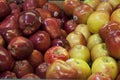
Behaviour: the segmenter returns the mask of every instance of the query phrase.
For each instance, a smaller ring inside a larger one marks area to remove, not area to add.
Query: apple
[[[100,57],[96,59],[93,63],[91,68],[92,72],[92,73],[101,72],[105,73],[112,77],[113,80],[117,77],[118,72],[118,68],[116,60],[112,57],[108,56],[102,56],[104,57]]]
[[[89,50],[86,46],[82,45],[78,45],[80,44],[76,45],[70,48],[69,52],[70,56],[70,58],[74,58],[81,59],[87,62],[91,61],[90,60],[90,52]]]
[[[65,61],[61,60],[57,60],[55,61],[48,67],[46,75],[46,79],[77,79],[78,75],[78,71],[74,68],[67,64]]]
[[[23,76],[22,75],[22,79],[40,79],[39,76],[35,75],[37,74],[31,73],[29,73],[27,74]]]
[[[119,73],[116,79],[116,80],[120,80],[120,73]]]
[[[67,60],[66,63],[77,70],[78,72],[78,78],[77,79],[83,80],[87,80],[87,78],[91,75],[91,71],[90,67],[87,62],[86,62],[83,60],[81,59],[71,58]]]
[[[25,59],[32,54],[34,46],[33,45],[31,41],[27,38],[22,36],[18,36],[18,37],[13,38],[10,42],[7,47],[8,50],[14,58],[20,60],[21,59]]]
[[[95,72],[97,73],[93,73],[93,74],[89,76],[88,80],[114,80],[111,78],[112,77],[107,74],[102,72]]]
[[[92,34],[88,39],[87,42],[87,46],[90,51],[91,51],[91,50],[93,47],[94,46],[97,44],[102,43],[103,42],[99,34],[97,32],[96,34]]]
[[[88,28],[91,33],[98,33],[101,27],[109,22],[110,15],[111,14],[105,11],[94,11],[88,18],[87,22]]]
[[[76,33],[82,33],[84,36],[87,41],[88,39],[91,35],[91,34],[88,29],[88,26],[85,24],[81,24],[77,25],[77,26],[74,31]]]
[[[116,8],[119,3],[120,5],[120,1],[118,0],[107,0],[107,2],[108,2],[112,5],[114,9]]]
[[[73,14],[74,9],[81,4],[80,1],[81,0],[64,0],[63,5],[63,10],[68,16],[72,16]]]
[[[120,38],[119,40],[120,34],[120,30],[115,30],[117,31],[113,31],[107,36],[105,41],[107,49],[108,49],[109,55],[115,58],[116,59],[120,59],[120,44],[119,46],[120,42]]]
[[[66,39],[70,45],[70,47],[73,47],[74,45],[79,44],[86,45],[87,43],[87,42],[83,34],[82,33],[78,33],[72,32],[68,34],[66,38]]]
[[[42,8],[44,4],[48,2],[48,0],[36,0],[37,2],[37,6],[40,8]]]
[[[109,53],[106,47],[106,44],[104,43],[98,43],[100,44],[96,44],[91,50],[91,57],[92,61],[96,61],[94,60],[97,59],[99,57],[105,56],[109,56]]]
[[[0,46],[5,46],[5,41],[2,35],[0,35]]]
[[[74,22],[75,20],[77,24],[86,24],[87,22],[88,17],[93,13],[93,11],[92,7],[86,4],[82,3],[82,4],[76,7],[73,12],[73,16]]]
[[[68,51],[64,48],[60,46],[53,46],[48,49],[46,51],[44,55],[44,58],[45,62],[49,63],[53,63],[55,60],[60,59],[66,61],[68,59],[69,59],[70,56],[69,55]]]
[[[119,7],[118,9],[114,10],[110,17],[111,21],[115,21],[119,23],[120,23],[120,18],[119,20],[120,15],[119,17],[120,9]]]

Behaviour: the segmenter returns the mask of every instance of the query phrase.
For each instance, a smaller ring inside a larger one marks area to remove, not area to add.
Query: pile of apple
[[[65,79],[70,80],[68,79],[78,80],[76,79],[83,80],[120,80],[120,0],[86,0],[82,1],[78,0],[64,0],[62,5],[58,5],[47,0],[0,0],[0,79],[13,79],[17,78],[20,79]]]

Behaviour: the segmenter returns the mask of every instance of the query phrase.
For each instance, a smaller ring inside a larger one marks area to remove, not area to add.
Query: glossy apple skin
[[[68,20],[65,24],[63,28],[67,33],[68,34],[73,31],[74,31],[77,25],[77,23],[72,19],[70,20]]]
[[[90,5],[85,4],[81,4],[81,5],[75,8],[73,12],[73,18],[76,22],[78,24],[86,24],[87,22],[88,17],[90,16],[93,11],[92,7],[88,6]]]
[[[24,34],[27,35],[31,35],[32,34],[40,28],[41,22],[41,18],[38,12],[34,10],[27,10],[29,11],[25,11],[20,14],[19,19],[19,27]]]
[[[33,50],[32,54],[28,57],[28,60],[30,64],[31,64],[33,68],[35,68],[44,61],[43,55],[40,51],[36,50]]]
[[[31,73],[29,73],[27,74],[23,76],[22,75],[22,79],[40,79],[39,76],[35,75],[37,74]]]
[[[65,62],[62,60],[55,60],[57,61],[53,62],[53,64],[52,64],[48,67],[46,75],[46,79],[77,79],[78,73],[76,69],[70,66]]]
[[[59,18],[61,14],[61,10],[59,6],[54,3],[48,2],[46,2],[43,6],[42,8],[51,12],[52,16],[52,17]]]
[[[64,12],[69,16],[72,16],[73,14],[74,9],[78,6],[80,5],[80,1],[78,0],[64,0],[63,7]]]
[[[60,30],[61,26],[61,24],[59,20],[60,19],[55,18],[51,17],[53,18],[46,18],[43,23],[45,31],[47,31],[52,39],[59,38],[61,34]]]
[[[0,47],[0,54],[1,52],[0,57],[0,63],[1,61],[0,66],[0,71],[12,70],[10,69],[12,69],[14,65],[14,61],[11,55],[4,47]]]
[[[44,4],[48,2],[48,0],[37,0],[38,7],[41,8],[42,8]]]
[[[22,36],[18,36],[18,37],[13,38],[8,45],[8,47],[7,47],[12,56],[16,59],[25,59],[32,54],[34,46],[33,48],[33,46],[32,42],[28,39]]]
[[[42,79],[46,79],[46,74],[48,67],[50,64],[45,62],[44,62],[40,64],[39,64],[35,70],[35,74],[37,75]]]
[[[107,49],[108,49],[109,55],[115,58],[116,59],[120,59],[120,48],[119,50],[120,46],[119,44],[120,44],[119,36],[120,38],[120,31],[118,30],[119,31],[114,31],[112,32],[107,36],[105,41]]]
[[[51,47],[47,50],[46,51],[44,55],[44,58],[45,62],[49,63],[53,63],[55,60],[60,59],[64,61],[67,61],[65,60],[69,59],[70,56],[69,55],[68,51],[64,48],[60,46],[55,46]]]
[[[0,79],[16,79],[17,77],[15,73],[10,71],[5,71],[1,73],[0,74]]]
[[[14,69],[13,67],[13,72],[15,72],[18,78],[20,78],[25,75],[29,73],[33,73],[33,69],[29,62],[26,60],[18,60],[20,61],[16,61],[15,64]]]
[[[113,80],[110,76],[104,73],[100,72],[95,72],[97,73],[93,73],[93,74],[89,76],[88,80],[98,80],[96,79],[103,80]]]
[[[50,47],[51,43],[50,35],[45,31],[37,31],[35,34],[31,35],[29,39],[31,40],[34,46],[34,48],[42,52],[46,51],[49,47]]]
[[[25,0],[22,6],[22,7],[24,11],[37,8],[37,1],[35,0]]]
[[[119,23],[120,23],[120,19],[117,17],[120,17],[119,12],[120,14],[120,8],[119,8],[115,10],[114,10],[110,17],[111,22],[112,21],[115,21]]]
[[[111,31],[119,30],[120,28],[120,24],[118,22],[112,21],[106,24],[99,30],[99,34],[103,41],[105,41],[106,38],[109,33],[111,33]]]
[[[110,77],[111,75],[111,77],[113,80],[117,77],[118,73],[118,68],[116,60],[112,57],[108,56],[102,56],[104,57],[100,57],[96,59],[93,63],[91,68],[92,72],[92,73],[101,72],[108,74]],[[96,69],[96,67],[97,67],[97,68]]]

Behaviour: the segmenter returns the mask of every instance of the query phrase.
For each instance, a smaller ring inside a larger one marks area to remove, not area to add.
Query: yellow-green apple
[[[90,60],[90,52],[88,48],[86,46],[82,45],[76,45],[72,47],[72,49],[71,47],[69,51],[70,57],[71,58],[76,58],[81,59],[87,62],[91,61]]]
[[[87,4],[84,4],[84,3],[80,5],[74,9],[73,14],[73,18],[76,22],[78,24],[82,23],[85,24],[87,23],[87,20],[90,15],[93,11],[92,7]]]
[[[88,80],[114,80],[111,78],[112,77],[107,74],[102,72],[95,72],[97,73],[93,73],[93,74],[89,76]]]
[[[57,60],[54,62],[49,66],[48,66],[46,74],[46,79],[75,79],[76,80],[78,76],[78,73],[76,69],[68,65],[65,61],[61,60]]]
[[[101,11],[103,10],[99,11],[94,11],[88,18],[87,22],[88,28],[91,33],[98,33],[99,29],[104,25],[109,22],[110,15],[111,14],[105,11]]]
[[[87,43],[87,42],[83,34],[82,33],[78,33],[72,32],[68,34],[66,38],[66,39],[70,45],[70,47],[73,47],[74,45],[79,44],[86,45]]]
[[[109,54],[108,51],[106,47],[106,44],[104,43],[100,43],[98,44],[97,44],[92,48],[91,53],[91,57],[92,61],[93,61],[99,57],[106,56],[110,55]]]
[[[120,0],[107,0],[107,2],[108,2],[112,5],[114,9],[120,4]]]
[[[111,14],[113,10],[113,8],[111,4],[108,2],[104,1],[102,2],[97,6],[96,11],[101,10],[109,12]]]
[[[78,78],[76,79],[83,80],[87,80],[87,78],[91,75],[91,71],[90,67],[87,62],[86,62],[83,60],[81,59],[71,58],[69,59],[65,62],[71,66],[71,67],[75,68],[78,72]]]
[[[73,14],[74,9],[78,6],[80,5],[80,0],[64,0],[63,5],[63,10],[68,16],[72,16]]]
[[[92,73],[101,72],[105,73],[111,76],[113,80],[117,77],[118,72],[118,68],[116,60],[112,57],[108,56],[102,56],[104,57],[100,57],[95,60],[92,65],[92,69],[91,67],[92,71]]]
[[[105,41],[106,38],[108,34],[112,32],[112,31],[119,30],[120,30],[120,24],[119,23],[114,21],[111,21],[109,22],[102,27],[99,31],[99,34],[103,41]]]
[[[119,19],[120,15],[119,16],[120,12],[120,8],[119,8],[115,10],[114,10],[110,17],[111,21],[115,21],[119,23],[120,23],[120,17]]]
[[[113,31],[109,34],[108,35],[106,38],[105,42],[106,44],[106,46],[109,52],[109,55],[115,58],[116,59],[120,59],[120,44],[119,46],[120,42],[120,30],[115,30],[117,31]]]
[[[85,3],[89,5],[95,10],[98,5],[103,1],[101,0],[84,0],[83,3]]]
[[[87,46],[89,49],[90,51],[93,47],[93,46],[99,43],[102,43],[102,40],[99,34],[97,33],[98,34],[93,34],[88,38],[87,42]]]
[[[74,33],[82,33],[84,36],[86,40],[91,36],[91,34],[88,29],[88,26],[85,24],[81,24],[77,25],[77,26],[74,31],[76,32]]]

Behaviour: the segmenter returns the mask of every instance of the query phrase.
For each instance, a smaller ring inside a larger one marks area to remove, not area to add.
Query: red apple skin
[[[46,79],[77,79],[78,74],[77,70],[68,65],[67,63],[62,60],[57,60],[54,62],[48,67],[46,75]],[[58,67],[59,67],[59,68],[58,69]]]
[[[8,51],[3,47],[0,47],[0,71],[12,70],[10,69],[12,69],[14,65],[14,61],[12,57]]]
[[[113,80],[110,76],[104,73],[100,72],[96,72],[96,73],[91,74],[88,79],[89,80]]]
[[[5,71],[1,73],[0,74],[0,79],[16,79],[17,77],[15,73],[10,71]]]
[[[22,75],[22,79],[40,79],[39,76],[35,75],[37,74],[31,73],[29,73],[27,74],[23,76]]]
[[[26,60],[18,60],[20,61],[16,61],[15,64],[14,69],[13,67],[13,72],[16,73],[17,77],[20,78],[25,75],[29,73],[33,73],[33,69],[29,62]]]
[[[34,10],[30,10],[22,12],[19,18],[19,27],[24,34],[27,35],[31,35],[32,34],[40,28],[41,22],[41,18],[38,12]]]
[[[39,50],[40,52],[44,52],[45,51],[50,47],[51,43],[50,35],[45,31],[37,31],[35,34],[31,35],[29,39],[31,40],[33,44],[35,49]]]
[[[108,35],[106,38],[105,42],[106,44],[107,50],[108,48],[109,55],[115,58],[116,59],[120,59],[120,38],[119,40],[120,34],[120,30],[115,30],[117,31],[113,31],[109,34]]]
[[[63,28],[64,28],[64,29],[67,33],[68,34],[73,31],[74,31],[77,25],[77,23],[72,19],[70,20],[68,20],[65,24]]]
[[[30,64],[31,64],[33,68],[35,68],[44,61],[43,55],[40,51],[36,50],[33,50],[32,54],[28,57],[28,60]]]
[[[12,56],[16,59],[20,59],[18,60],[22,59],[25,59],[32,54],[34,46],[33,48],[33,46],[32,42],[28,39],[22,36],[18,36],[18,37],[13,38],[8,45],[8,47],[7,47]]]
[[[59,19],[55,18],[51,17],[53,18],[46,18],[43,23],[45,31],[47,31],[52,39],[59,38],[61,34],[61,33],[60,29],[62,28],[60,28],[61,26],[61,25],[59,21]]]
[[[44,4],[48,2],[48,0],[37,0],[38,7],[41,8],[42,8]]]
[[[46,74],[48,67],[50,64],[45,62],[44,62],[40,64],[39,64],[35,70],[35,74],[37,75],[42,79],[46,79]]]
[[[48,2],[46,2],[43,6],[42,8],[51,12],[52,16],[52,17],[59,18],[61,14],[61,10],[59,6],[54,3]]]
[[[106,38],[109,33],[111,33],[111,31],[119,30],[120,28],[120,24],[118,22],[112,21],[106,24],[99,30],[99,34],[103,41],[105,41]]]
[[[119,73],[116,79],[116,80],[120,80],[120,73]]]
[[[64,12],[69,16],[72,16],[73,14],[74,9],[78,6],[80,5],[80,0],[64,0],[63,7]]]
[[[86,24],[87,22],[87,20],[90,15],[93,11],[92,7],[89,6],[89,5],[82,3],[84,4],[82,4],[74,9],[73,14],[73,18],[76,22],[78,24]]]

